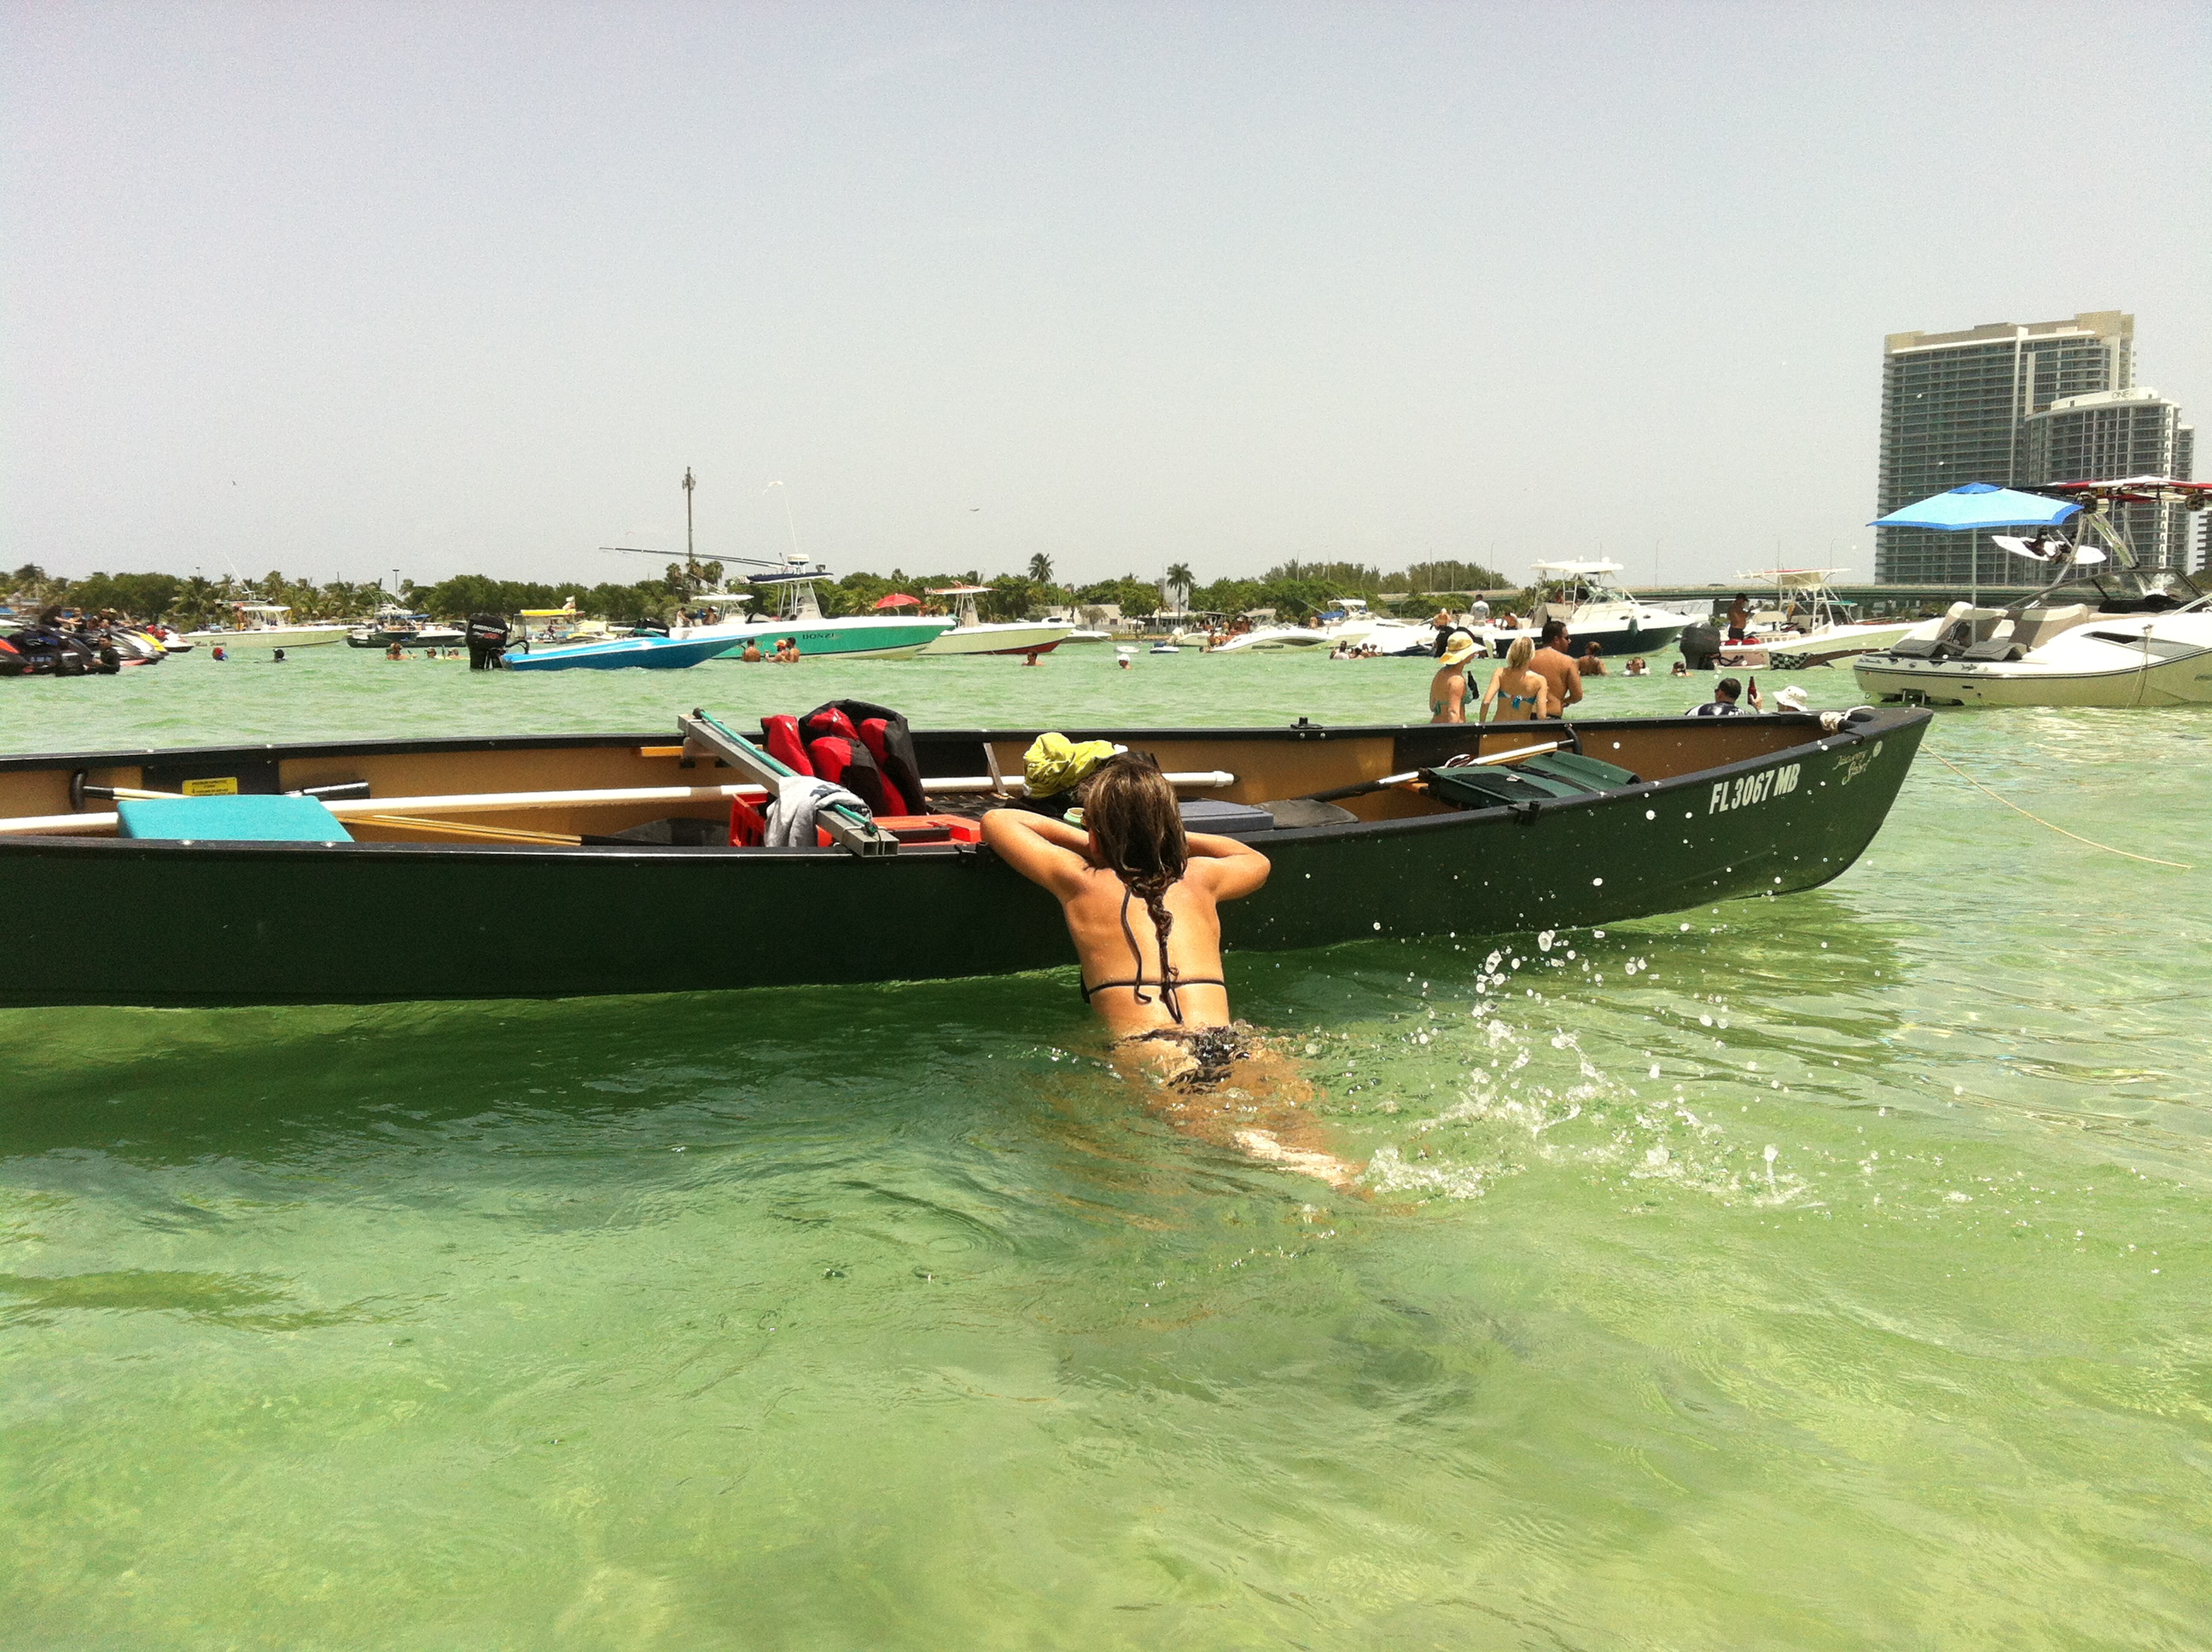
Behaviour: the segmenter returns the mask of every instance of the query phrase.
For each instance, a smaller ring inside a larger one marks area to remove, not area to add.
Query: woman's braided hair
[[[1174,791],[1149,753],[1121,753],[1102,766],[1085,784],[1084,819],[1103,866],[1115,874],[1130,892],[1143,901],[1155,926],[1165,1000],[1179,1022],[1173,991],[1175,975],[1168,957],[1168,943],[1173,920],[1164,899],[1166,890],[1185,875],[1189,847]],[[1133,954],[1137,950],[1133,930],[1129,936]],[[1139,989],[1137,1001],[1149,1002]]]

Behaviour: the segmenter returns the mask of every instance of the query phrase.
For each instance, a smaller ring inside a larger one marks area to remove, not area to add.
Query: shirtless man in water
[[[1250,894],[1264,885],[1272,867],[1264,854],[1231,837],[1185,833],[1173,790],[1150,757],[1127,752],[1102,765],[1084,787],[1082,828],[1024,810],[995,809],[983,817],[983,839],[1007,864],[1058,897],[1082,968],[1083,995],[1106,1023],[1119,1066],[1151,1071],[1176,1093],[1167,1107],[1181,1127],[1267,1161],[1346,1186],[1358,1170],[1328,1154],[1285,1144],[1284,1131],[1310,1131],[1292,1096],[1241,1109],[1242,1118],[1194,1103],[1244,1064],[1267,1060],[1249,1027],[1231,1018],[1222,963],[1218,903]]]

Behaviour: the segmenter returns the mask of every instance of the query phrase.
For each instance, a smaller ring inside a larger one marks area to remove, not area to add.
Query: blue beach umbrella
[[[1973,531],[2013,526],[2050,526],[2067,520],[2082,510],[2081,504],[2014,490],[1983,483],[1968,483],[1901,508],[1874,521],[1869,525],[1956,531]]]

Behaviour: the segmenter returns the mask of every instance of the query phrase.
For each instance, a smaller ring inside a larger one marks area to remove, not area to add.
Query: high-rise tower
[[[2061,399],[2130,388],[2133,381],[2133,315],[2099,311],[2039,324],[1992,323],[1951,333],[1906,332],[1889,335],[1885,343],[1878,515],[1971,481],[2015,485],[2042,478],[2026,469],[2025,422]],[[2021,564],[1989,543],[1989,535],[1913,529],[1877,530],[1877,579],[1903,583],[2003,583],[2021,574]]]
[[[2151,476],[2191,480],[2194,430],[2182,422],[2181,408],[2146,386],[2062,398],[2024,421],[2021,480],[2027,483]],[[2188,569],[2195,520],[2180,505],[2138,504],[2118,507],[2114,518],[2142,565]]]

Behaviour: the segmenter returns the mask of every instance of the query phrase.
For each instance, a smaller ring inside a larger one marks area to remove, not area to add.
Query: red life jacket
[[[832,713],[841,715],[850,726],[839,732],[860,739],[875,758],[884,776],[914,813],[926,811],[927,806],[918,765],[918,757],[907,719],[896,710],[873,702],[848,699],[829,702],[809,714],[805,722]],[[872,722],[882,726],[872,735],[869,726]]]
[[[761,720],[765,747],[770,756],[797,774],[812,776],[815,773],[800,736],[798,719],[791,714],[765,716]]]
[[[882,774],[867,747],[855,740],[836,737],[826,737],[811,741],[807,750],[816,776],[848,789],[867,805],[872,815],[903,814],[903,808],[891,806],[886,795]]]

